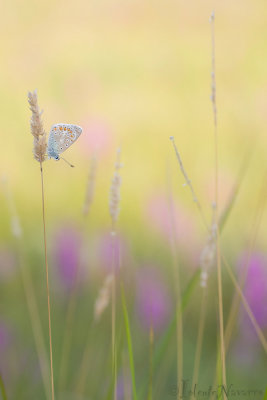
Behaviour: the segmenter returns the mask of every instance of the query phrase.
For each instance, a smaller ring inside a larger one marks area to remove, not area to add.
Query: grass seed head
[[[40,111],[38,104],[37,92],[36,90],[28,93],[28,100],[32,114],[30,123],[31,127],[31,132],[34,138],[34,142],[33,151],[34,157],[37,161],[41,163],[41,162],[45,161],[47,144],[46,139],[46,133],[43,127],[41,116],[43,111]]]

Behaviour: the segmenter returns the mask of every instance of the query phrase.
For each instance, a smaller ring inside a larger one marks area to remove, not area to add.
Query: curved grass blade
[[[162,339],[160,344],[158,347],[157,351],[155,352],[154,363],[154,368],[158,366],[162,359],[171,338],[176,328],[176,316],[174,316],[165,334]],[[197,269],[191,278],[182,296],[181,305],[182,312],[183,312],[187,305],[192,295],[195,288],[199,281],[200,275],[200,269]]]
[[[124,344],[124,340],[122,332],[122,325],[120,320],[119,322],[119,326],[118,341],[118,345],[117,364],[117,368],[118,370],[121,366],[121,354]],[[105,398],[105,400],[112,400],[112,399],[114,395],[114,388],[115,382],[114,375],[110,381]]]
[[[2,398],[3,400],[7,400],[7,397],[5,388],[3,380],[1,374],[0,375],[0,388],[2,396]]]
[[[155,370],[161,362],[166,351],[170,341],[176,330],[176,314],[171,321],[165,333],[158,346],[154,356],[153,363],[153,370]],[[195,288],[199,282],[201,270],[198,268],[193,275],[190,280],[182,296],[181,303],[181,308],[183,312],[188,304],[191,297],[193,293]],[[143,398],[143,394],[147,385],[148,379],[145,375],[141,388],[140,393],[140,397]]]

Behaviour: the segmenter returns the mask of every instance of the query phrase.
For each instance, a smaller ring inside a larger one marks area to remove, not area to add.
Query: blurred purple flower
[[[81,234],[74,226],[68,225],[69,226],[64,226],[56,233],[54,241],[54,256],[56,264],[58,268],[60,279],[64,286],[69,289],[73,286],[76,278],[77,269],[79,265],[80,260],[81,242]]]
[[[155,330],[160,330],[167,324],[170,315],[171,301],[169,296],[167,287],[164,283],[164,280],[157,269],[153,268],[146,268],[139,271],[138,274],[137,284],[136,305],[137,313],[144,328],[148,330],[151,324],[152,324]]]
[[[251,256],[248,265],[247,276],[246,281],[244,289],[244,294],[259,325],[263,329],[267,328],[267,260],[263,254],[254,252]],[[248,317],[244,309],[242,315],[242,325],[247,327],[250,330],[246,332],[250,335],[250,331],[254,330]],[[245,267],[247,262],[248,254],[243,253],[240,258],[238,263],[239,265],[240,275],[242,275],[242,272]]]

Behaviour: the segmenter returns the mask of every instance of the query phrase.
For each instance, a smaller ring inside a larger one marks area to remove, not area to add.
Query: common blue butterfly
[[[50,132],[48,140],[47,154],[49,158],[52,158],[58,161],[61,158],[66,161],[63,157],[58,156],[63,152],[69,147],[78,139],[82,132],[82,128],[76,125],[68,124],[64,124],[60,123],[52,126]]]

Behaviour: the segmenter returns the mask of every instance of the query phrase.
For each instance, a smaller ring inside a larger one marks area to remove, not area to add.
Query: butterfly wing
[[[82,132],[82,128],[76,125],[68,124],[63,124],[59,124],[53,125],[50,131],[48,142],[48,155],[56,154],[57,155],[65,151],[69,147],[78,139]]]

